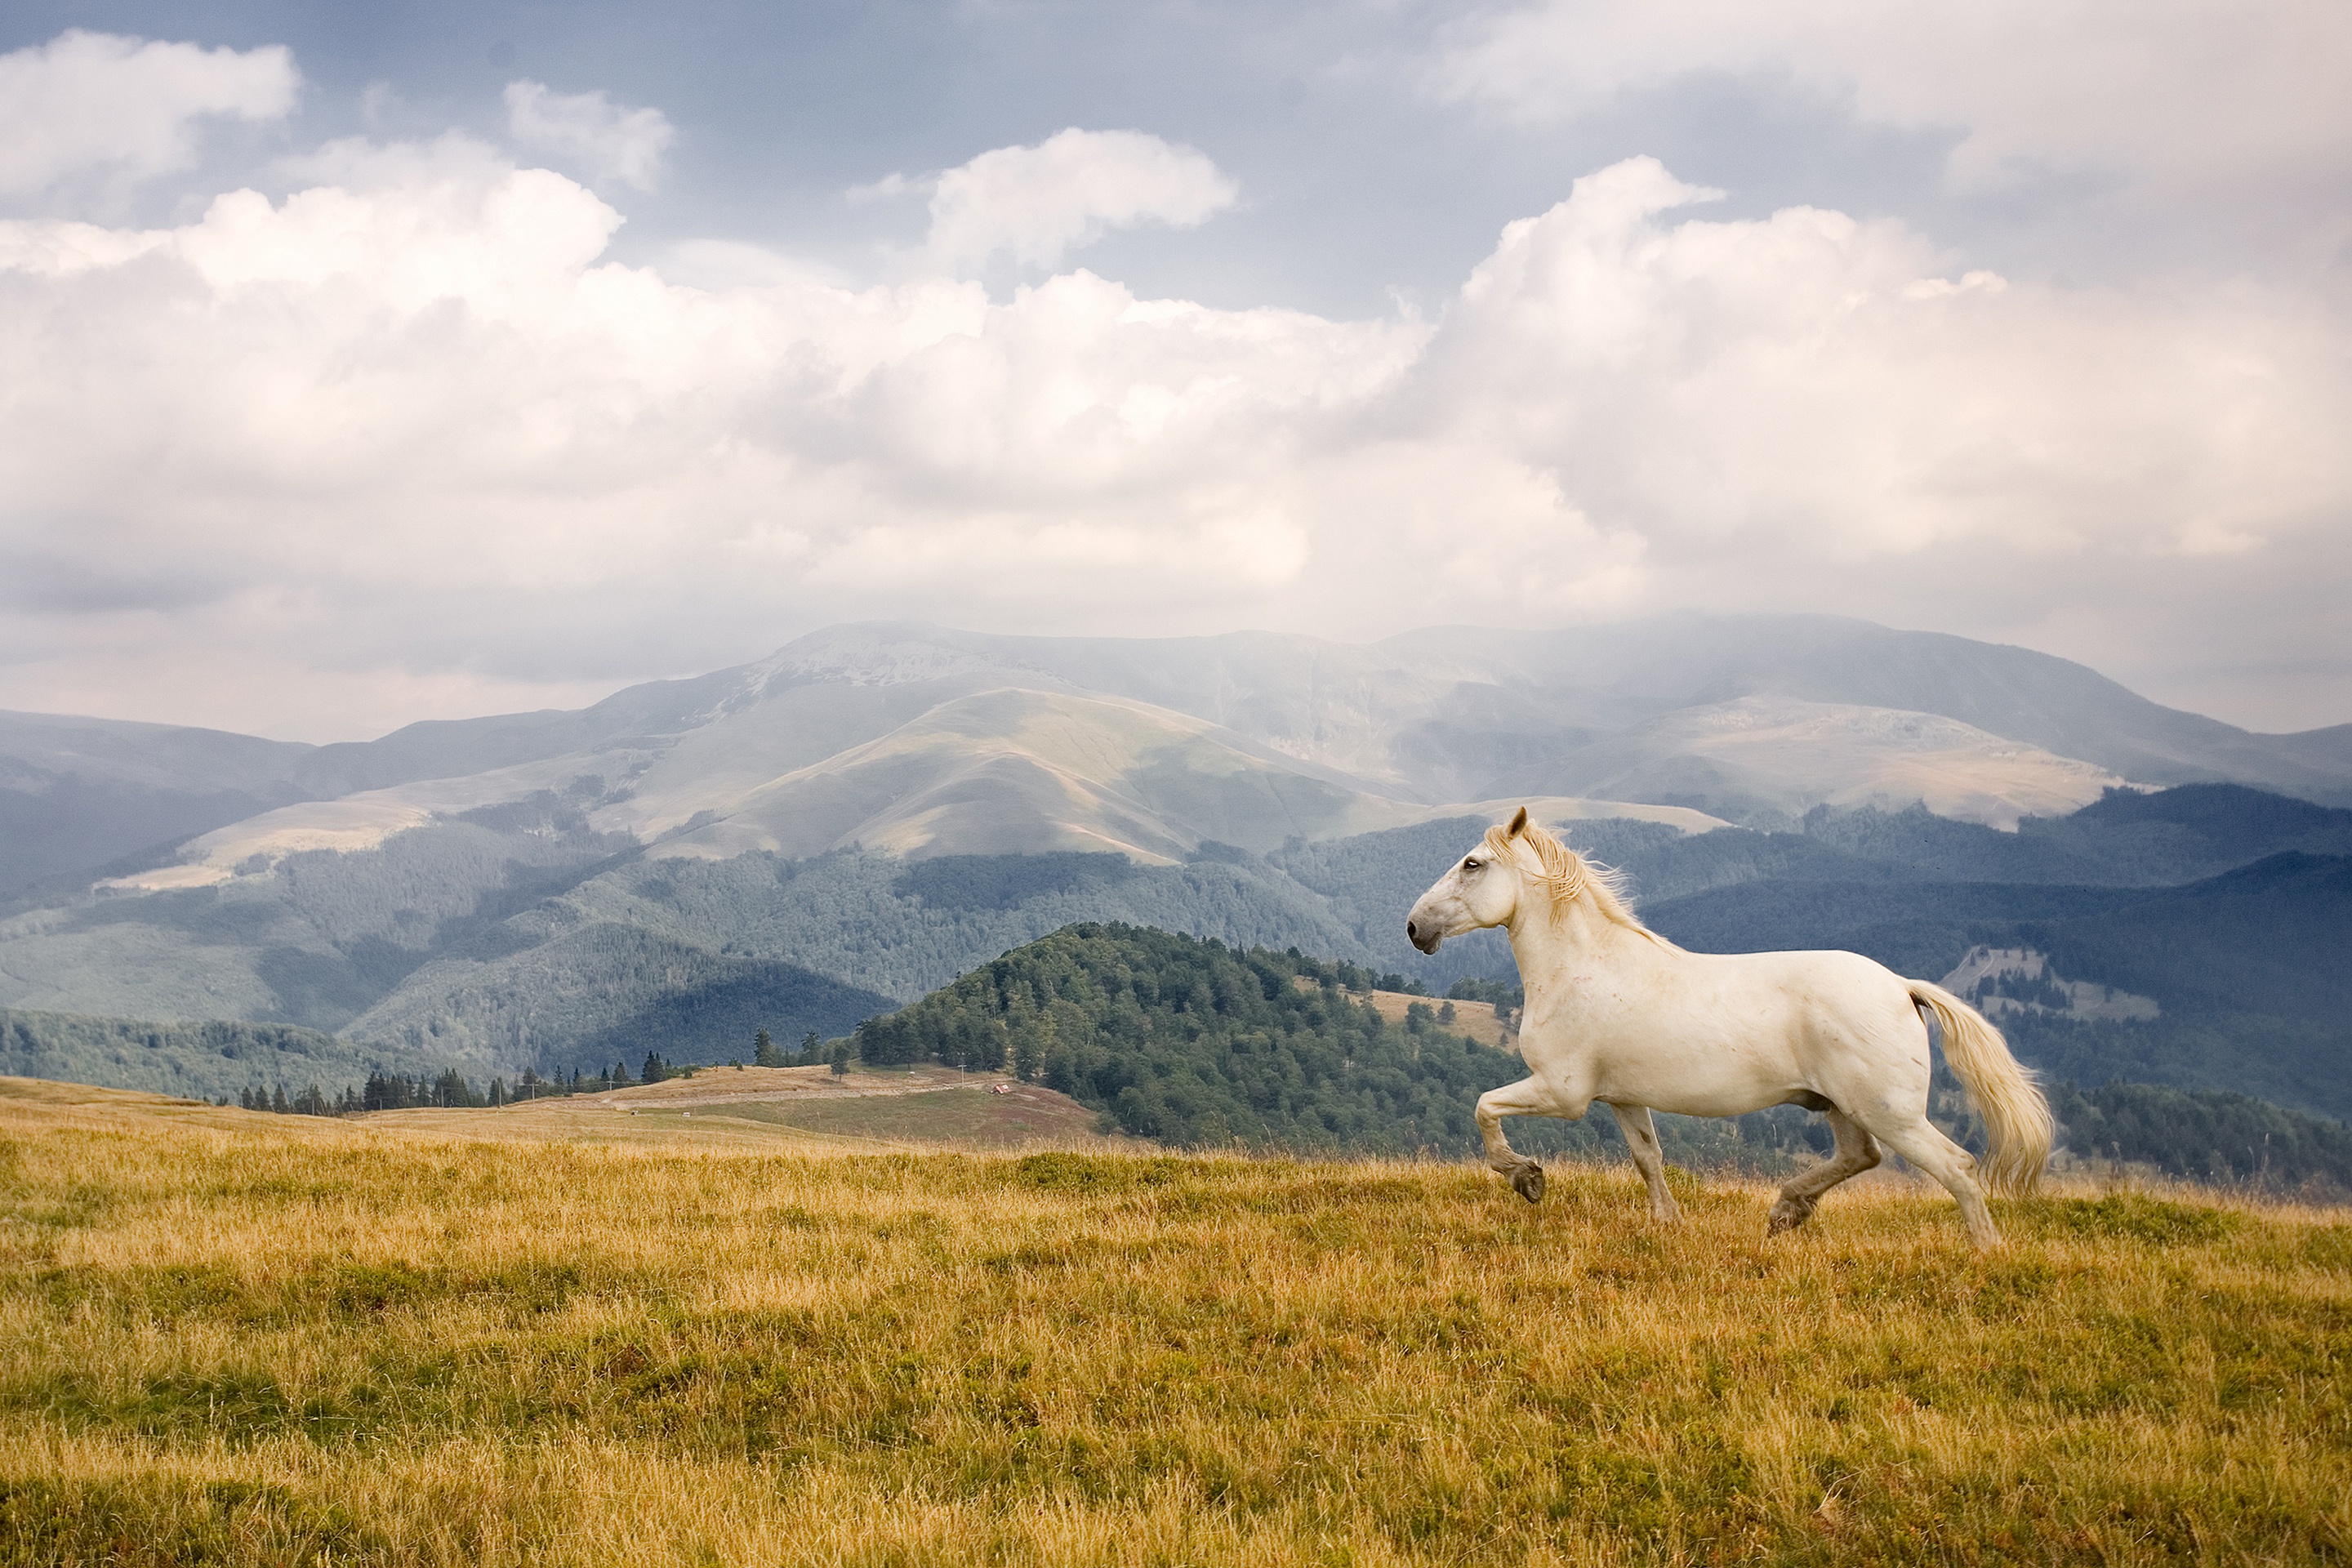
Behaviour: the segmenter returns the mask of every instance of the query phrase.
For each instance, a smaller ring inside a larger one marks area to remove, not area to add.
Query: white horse
[[[1626,905],[1615,873],[1589,864],[1543,828],[1530,826],[1524,807],[1437,880],[1410,911],[1407,935],[1423,952],[1435,952],[1444,938],[1498,925],[1507,930],[1527,994],[1519,1046],[1529,1076],[1481,1096],[1475,1110],[1489,1162],[1531,1204],[1543,1194],[1541,1165],[1510,1148],[1500,1127],[1505,1114],[1581,1119],[1595,1100],[1611,1106],[1647,1186],[1653,1216],[1675,1218],[1651,1111],[1724,1118],[1790,1102],[1825,1113],[1835,1136],[1835,1156],[1786,1183],[1770,1212],[1768,1235],[1802,1226],[1829,1188],[1881,1163],[1881,1141],[1951,1191],[1978,1247],[1999,1244],[1972,1157],[1928,1122],[1930,1013],[1940,1026],[1944,1051],[1989,1131],[1988,1179],[1998,1194],[2031,1192],[2050,1152],[2054,1126],[2047,1103],[1990,1023],[1955,994],[1847,952],[1804,952],[1717,955],[1690,953],[1647,929]]]

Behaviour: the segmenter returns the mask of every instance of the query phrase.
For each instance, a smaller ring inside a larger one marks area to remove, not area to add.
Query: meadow
[[[1894,1178],[1841,1189],[1807,1232],[1766,1241],[1763,1184],[1677,1177],[1685,1224],[1653,1226],[1628,1167],[1559,1163],[1538,1209],[1474,1166],[1044,1149],[999,1152],[883,1145],[699,1110],[694,1119],[541,1110],[283,1118],[61,1085],[0,1079],[0,1563],[2207,1563],[2342,1561],[2352,1540],[2352,1215],[2178,1189],[2078,1185],[1996,1209],[2008,1247],[1970,1253],[1948,1199]]]

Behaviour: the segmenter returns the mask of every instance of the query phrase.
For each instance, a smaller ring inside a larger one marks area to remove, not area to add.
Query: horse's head
[[[1444,938],[1508,923],[1516,913],[1522,883],[1521,867],[1517,862],[1528,820],[1524,805],[1499,834],[1491,832],[1440,878],[1416,902],[1408,917],[1408,937],[1423,953],[1434,953]]]

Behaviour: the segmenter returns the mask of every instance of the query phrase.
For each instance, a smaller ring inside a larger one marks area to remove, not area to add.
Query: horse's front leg
[[[1511,1149],[1501,1129],[1501,1118],[1507,1115],[1562,1114],[1553,1095],[1533,1077],[1484,1093],[1476,1102],[1475,1114],[1490,1167],[1507,1178],[1514,1189],[1531,1205],[1541,1200],[1546,1181],[1539,1163]]]
[[[1651,1216],[1659,1221],[1678,1220],[1680,1211],[1664,1180],[1663,1153],[1650,1110],[1644,1106],[1611,1106],[1632,1156],[1647,1186]]]

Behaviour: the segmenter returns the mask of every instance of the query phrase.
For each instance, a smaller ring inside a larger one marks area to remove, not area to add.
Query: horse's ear
[[[1528,819],[1527,808],[1523,805],[1517,809],[1506,832],[1506,837],[1516,837],[1520,836],[1527,827]]]

